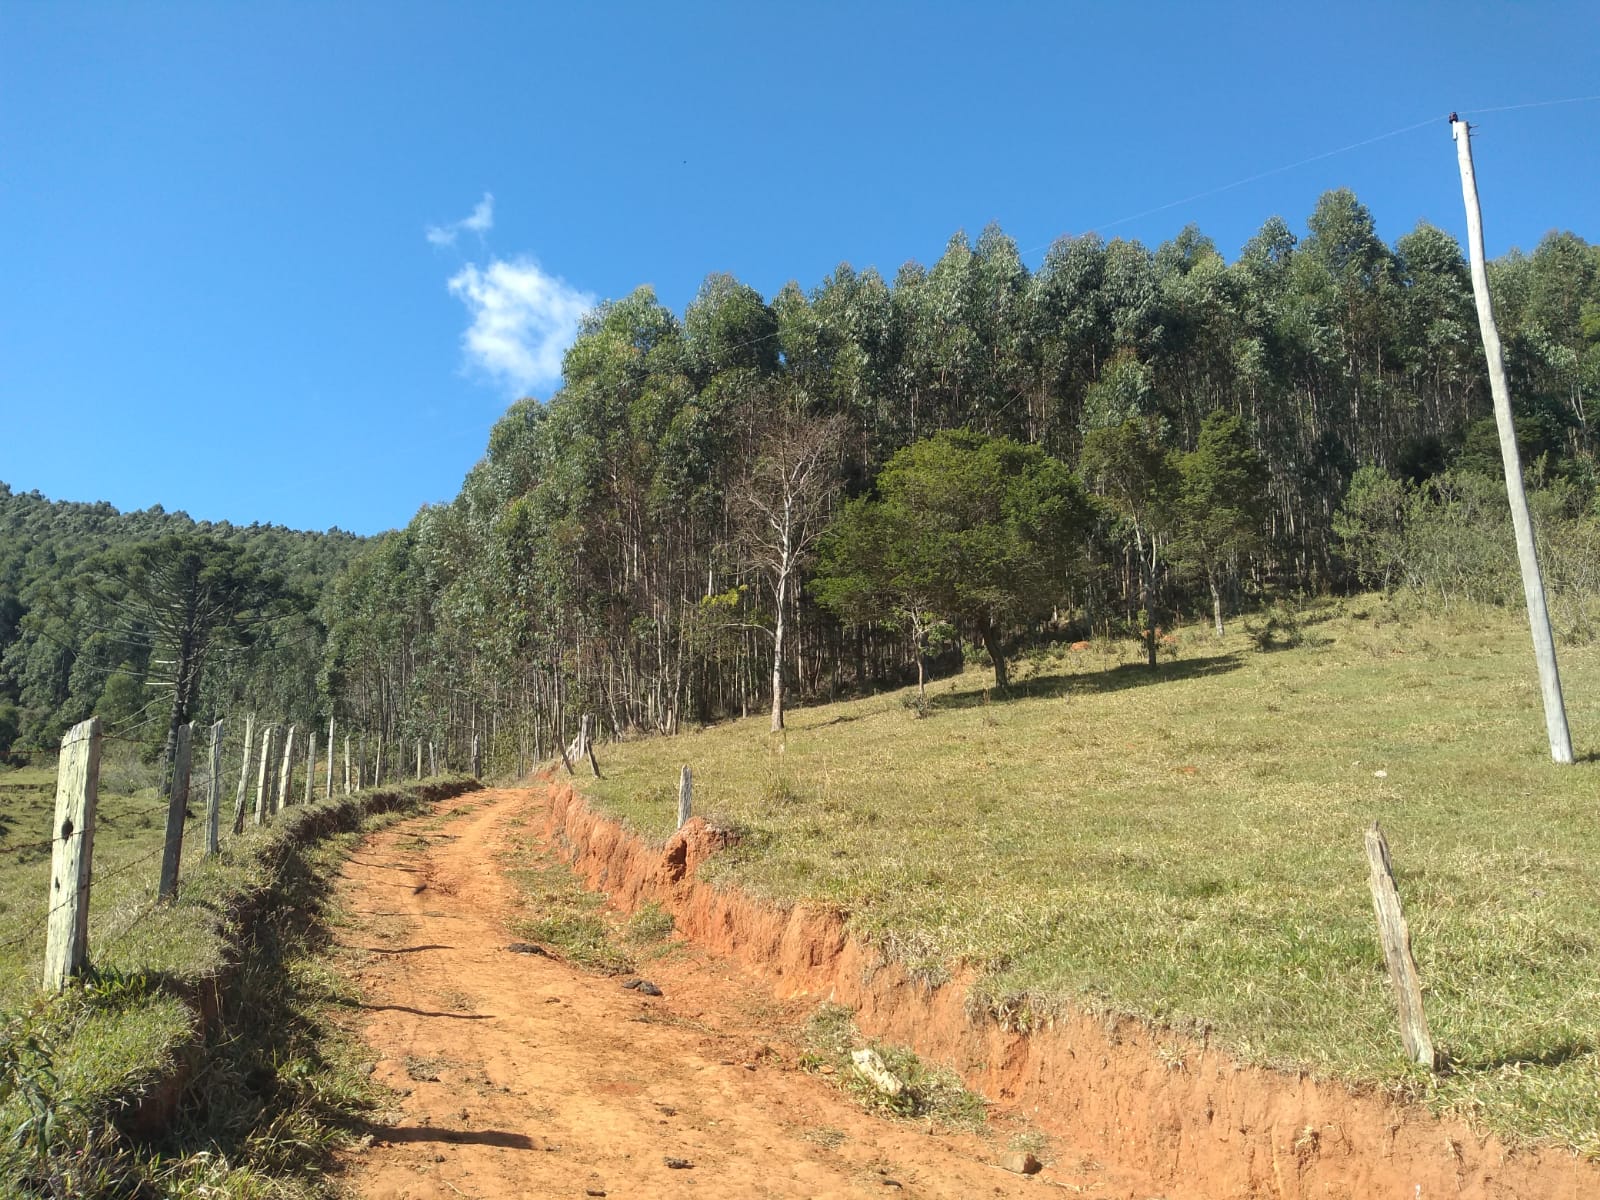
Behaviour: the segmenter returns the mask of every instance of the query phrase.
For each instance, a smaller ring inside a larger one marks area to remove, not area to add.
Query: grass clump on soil
[[[529,843],[502,855],[508,877],[517,886],[520,911],[508,922],[512,935],[553,951],[561,957],[594,972],[617,975],[636,971],[640,960],[657,958],[669,951],[674,918],[654,902],[646,903],[625,920],[607,909],[604,895],[587,890],[569,866],[547,851]]]
[[[326,942],[327,889],[361,822],[461,790],[459,781],[435,781],[403,791],[376,791],[283,811],[269,827],[249,827],[212,861],[188,854],[177,903],[152,907],[153,882],[132,871],[127,891],[97,883],[91,897],[90,974],[58,998],[38,995],[38,957],[22,956],[23,978],[8,977],[0,1040],[0,1197],[331,1195],[324,1171],[329,1147],[346,1139],[371,1101],[370,1086],[332,1016],[352,1000],[315,953]],[[134,918],[127,937],[95,936],[111,920]],[[208,992],[217,998],[213,1021],[202,1023],[194,1005]],[[104,861],[97,829],[96,874]]]
[[[802,1033],[805,1049],[800,1062],[804,1070],[828,1077],[870,1111],[906,1118],[928,1120],[947,1127],[974,1130],[982,1128],[988,1116],[984,1098],[966,1089],[954,1071],[928,1064],[907,1048],[861,1037],[849,1008],[826,1002],[813,1011]],[[896,1096],[882,1091],[857,1072],[850,1054],[864,1047],[877,1053],[887,1069],[905,1085]]]
[[[1272,614],[1219,640],[1203,627],[1180,632],[1174,659],[1149,672],[1133,643],[1034,655],[1005,694],[978,670],[930,685],[927,717],[907,711],[896,693],[793,712],[786,735],[768,734],[761,718],[608,748],[603,779],[579,781],[598,806],[647,836],[665,838],[675,822],[660,785],[691,764],[701,813],[746,835],[702,872],[777,903],[808,901],[848,913],[850,927],[932,981],[956,966],[976,975],[971,1002],[1012,1027],[1026,1030],[1067,1010],[1134,1016],[1219,1045],[1241,1059],[1406,1091],[1514,1138],[1546,1138],[1600,1156],[1600,851],[1594,731],[1600,728],[1600,646],[1566,646],[1561,654],[1569,715],[1586,760],[1572,768],[1550,763],[1526,630],[1511,613],[1462,607],[1445,616],[1371,596]],[[1428,1018],[1453,1068],[1436,1078],[1405,1065],[1368,893],[1361,834],[1376,819],[1387,832],[1424,984]]]

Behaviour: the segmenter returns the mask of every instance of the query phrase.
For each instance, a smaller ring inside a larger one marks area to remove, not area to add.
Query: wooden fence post
[[[351,735],[346,732],[343,745],[343,791],[346,796],[351,795]]]
[[[481,777],[480,739],[478,734],[474,733],[472,738],[471,755],[471,772],[474,778]]]
[[[192,751],[192,723],[185,723],[178,728],[172,778],[170,786],[168,811],[158,895],[158,900],[167,901],[176,898],[185,819],[189,793]]]
[[[692,773],[689,765],[684,765],[681,769],[678,802],[677,827],[681,829],[689,820],[692,814],[692,800],[693,790]]]
[[[416,740],[416,761],[415,778],[420,781],[423,777],[422,768],[423,763],[422,754],[422,741],[420,738]]]
[[[316,757],[318,746],[318,735],[315,727],[309,727],[307,733],[308,741],[306,763],[306,775],[303,792],[303,805],[308,805],[312,803],[314,796],[314,784],[316,772]]]
[[[375,751],[374,773],[373,786],[381,786],[383,764],[383,742],[381,738],[376,742]]]
[[[334,793],[334,758],[335,736],[335,719],[330,715],[327,740],[327,763],[325,783],[325,799],[331,800]]]
[[[53,834],[50,900],[43,986],[46,991],[60,992],[87,964],[89,903],[101,746],[101,721],[96,717],[74,726],[61,741]]]
[[[242,759],[240,777],[236,793],[233,832],[236,836],[242,833],[244,825],[248,785],[252,760],[255,718],[253,713],[247,715],[242,750]]]
[[[211,857],[219,854],[219,826],[221,795],[224,722],[220,720],[212,725],[210,774],[207,790],[206,846],[205,855]]]
[[[260,826],[270,813],[270,792],[272,752],[274,745],[275,726],[268,724],[262,732],[261,747],[261,755],[258,771],[253,823]]]
[[[285,733],[285,738],[273,809],[274,814],[286,808],[289,802],[294,765],[294,750],[297,728],[295,724],[290,724]]]
[[[1365,846],[1370,869],[1369,882],[1383,950],[1394,990],[1402,1038],[1408,1055],[1416,1063],[1433,1070],[1437,1063],[1423,1008],[1420,979],[1412,951],[1408,925],[1404,917],[1394,877],[1388,844],[1378,823],[1374,822],[1365,835]]]
[[[437,769],[436,748],[436,744],[430,739],[428,747],[429,777],[436,777],[438,773]]]

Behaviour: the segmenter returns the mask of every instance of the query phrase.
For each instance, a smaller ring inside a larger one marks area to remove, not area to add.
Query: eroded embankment
[[[968,1014],[966,980],[928,988],[851,935],[835,913],[773,907],[696,880],[697,867],[723,843],[698,817],[658,848],[593,812],[568,784],[551,783],[546,802],[546,835],[584,878],[628,912],[652,899],[671,912],[683,935],[764,975],[783,996],[809,994],[854,1008],[861,1029],[959,1069],[969,1086],[1019,1109],[1042,1128],[1164,1181],[1173,1196],[1324,1198],[1531,1197],[1578,1200],[1600,1195],[1600,1167],[1556,1149],[1510,1150],[1496,1137],[1482,1137],[1464,1124],[1328,1082],[1238,1064],[1212,1048],[1180,1041],[1135,1021],[1068,1016],[1025,1035],[1009,1031],[987,1016]]]

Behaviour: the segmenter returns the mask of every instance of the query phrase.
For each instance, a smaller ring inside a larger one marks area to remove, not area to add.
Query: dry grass
[[[745,831],[743,847],[710,863],[711,876],[780,902],[804,899],[846,911],[852,927],[933,980],[964,964],[980,973],[974,1002],[1021,1028],[1064,1008],[1129,1014],[1215,1039],[1241,1058],[1413,1091],[1512,1136],[1548,1138],[1600,1155],[1600,779],[1600,648],[1562,648],[1570,718],[1584,762],[1564,769],[1549,762],[1526,630],[1503,611],[1456,612],[1443,619],[1370,597],[1240,626],[1220,643],[1202,628],[1183,630],[1176,657],[1153,675],[1134,661],[1135,647],[1106,645],[1027,661],[1010,696],[991,695],[984,671],[933,684],[930,716],[920,720],[897,693],[793,713],[786,737],[767,734],[763,718],[605,749],[605,779],[583,782],[599,804],[651,837],[670,832],[678,765],[695,767],[697,811]],[[1372,919],[1360,835],[1375,818],[1386,827],[1412,928],[1434,1034],[1455,1067],[1435,1081],[1404,1065]]]

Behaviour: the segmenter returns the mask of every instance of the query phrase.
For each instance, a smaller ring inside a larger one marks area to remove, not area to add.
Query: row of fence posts
[[[51,840],[52,860],[43,985],[46,991],[59,991],[84,970],[88,960],[88,924],[103,726],[96,716],[73,727],[62,739],[58,764],[56,801]],[[253,823],[261,826],[292,802],[293,778],[297,765],[297,725],[266,724],[257,740],[255,716],[245,718],[240,774],[235,794],[232,834],[243,834],[252,774],[255,780]],[[194,726],[186,723],[178,731],[170,780],[157,900],[158,904],[176,899],[191,789]],[[219,827],[222,800],[224,720],[211,724],[204,824],[206,858],[220,853]],[[346,796],[366,785],[365,736],[357,738],[357,756],[352,760],[352,734],[346,734],[343,743],[343,791]],[[304,736],[305,773],[300,801],[308,805],[314,800],[319,731],[313,727]],[[327,730],[324,799],[334,796],[336,723],[330,719]],[[383,778],[383,741],[377,741],[371,783],[377,785]],[[481,775],[480,740],[474,733],[471,746],[471,771]],[[423,739],[416,739],[416,778],[423,778]],[[427,743],[429,773],[437,774],[437,746]]]

